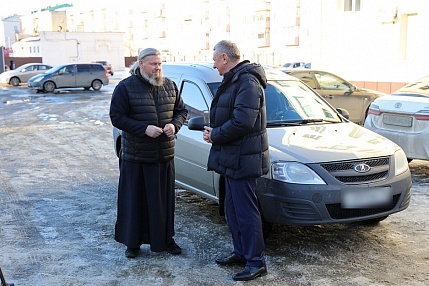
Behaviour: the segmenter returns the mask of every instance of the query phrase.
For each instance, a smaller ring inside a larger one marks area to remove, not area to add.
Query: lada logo
[[[371,167],[369,165],[362,163],[360,164],[354,165],[353,169],[357,172],[362,173],[364,173],[370,171]]]
[[[402,103],[398,102],[396,103],[395,103],[394,107],[397,108],[401,108],[402,107]]]

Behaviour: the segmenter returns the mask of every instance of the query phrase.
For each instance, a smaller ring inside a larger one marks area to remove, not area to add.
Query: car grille
[[[392,210],[396,205],[397,204],[400,197],[400,194],[393,196],[393,201],[391,205],[381,208],[348,209],[345,209],[341,208],[341,204],[337,203],[338,204],[326,204],[326,207],[332,219],[343,219],[368,216],[384,212]]]
[[[321,164],[322,167],[326,170],[334,177],[341,182],[345,184],[367,183],[379,180],[386,179],[388,175],[389,171],[389,157],[381,157],[383,158],[378,158],[362,160],[349,161],[345,161],[333,163]],[[360,173],[354,170],[354,166],[358,164],[366,164],[371,167],[371,171],[366,173]]]

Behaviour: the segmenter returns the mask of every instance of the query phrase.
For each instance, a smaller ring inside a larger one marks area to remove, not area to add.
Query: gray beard
[[[162,73],[161,73],[159,78],[157,78],[151,77],[146,74],[142,73],[141,76],[148,81],[151,85],[158,86],[162,86],[164,83],[164,78],[162,77]]]

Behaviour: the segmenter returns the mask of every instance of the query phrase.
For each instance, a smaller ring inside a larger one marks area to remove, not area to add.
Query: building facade
[[[161,0],[154,2],[144,1],[116,3],[93,1],[77,1],[68,7],[26,15],[29,19],[22,22],[25,34],[46,31],[64,33],[123,33],[122,57],[135,57],[140,49],[151,46],[162,50],[166,61],[212,61],[212,47],[221,39],[230,39],[239,45],[244,58],[267,65],[281,65],[287,62],[298,61],[311,62],[313,68],[328,70],[356,82],[408,82],[426,75],[427,71],[421,68],[427,66],[429,59],[425,56],[426,46],[429,41],[429,34],[422,32],[429,28],[429,1],[422,0],[251,0]],[[81,57],[87,51],[80,50]]]

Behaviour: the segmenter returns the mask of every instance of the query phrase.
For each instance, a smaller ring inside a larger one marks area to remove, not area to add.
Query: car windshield
[[[222,82],[214,82],[212,83],[207,83],[208,86],[211,92],[213,97],[214,97],[215,93],[216,95],[217,90],[221,83]]]
[[[319,96],[301,82],[289,80],[278,80],[274,81],[268,81],[268,85],[265,91],[266,97],[266,107],[267,121],[268,125],[285,124],[304,124],[322,122],[341,122],[340,118],[334,109],[323,101]]]
[[[14,69],[17,71],[19,71],[23,69],[28,67],[29,65],[30,64],[25,64],[20,66]]]
[[[267,121],[268,125],[287,124],[294,125],[323,122],[341,122],[341,120],[335,111],[310,89],[299,81],[283,80],[277,80],[275,81],[269,80],[267,88],[265,89],[266,101],[266,107]],[[207,83],[213,96],[215,95],[217,90],[221,83],[219,82]]]
[[[429,76],[426,76],[414,82],[410,83],[396,91],[392,95],[408,96],[421,97],[429,97]]]

